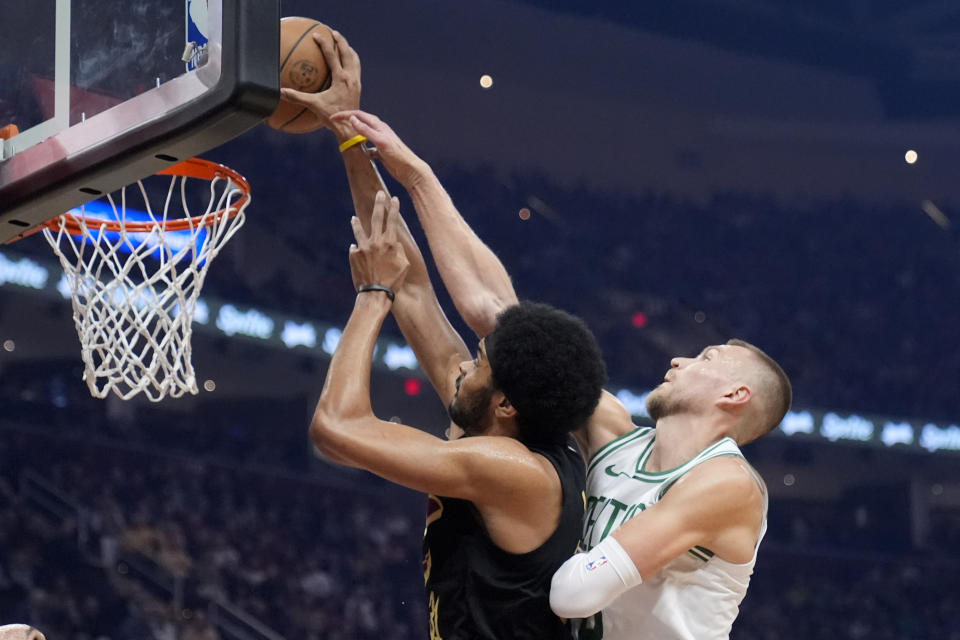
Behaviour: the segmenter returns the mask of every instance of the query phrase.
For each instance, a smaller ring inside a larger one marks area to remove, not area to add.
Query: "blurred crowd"
[[[920,561],[896,560],[866,556],[793,554],[771,552],[761,554],[751,586],[731,635],[732,640],[833,640],[837,638],[883,640],[957,640],[960,636],[960,619],[956,614],[960,605],[960,592],[954,586],[959,563],[955,554],[952,562],[941,559]]]
[[[218,622],[235,608],[283,638],[382,640],[426,637],[419,552],[424,510],[423,497],[359,472],[341,470],[326,474],[305,468],[292,473],[278,459],[256,468],[241,462],[138,445],[120,438],[4,421],[0,433],[0,606],[3,619],[29,621],[52,638],[147,640],[227,640]],[[925,550],[910,547],[907,505],[879,494],[876,504],[772,502],[768,533],[757,564],[754,581],[732,635],[735,640],[866,638],[901,640],[921,638],[960,639],[959,592],[952,587],[960,562],[956,544],[941,549],[935,538]],[[882,505],[892,528],[855,511]]]
[[[0,594],[2,618],[25,620],[44,630],[48,638],[136,638],[214,640],[220,637],[208,620],[212,605],[225,602],[286,638],[360,639],[417,638],[425,621],[419,560],[420,508],[401,496],[378,496],[375,486],[319,484],[315,479],[210,464],[199,459],[162,455],[105,443],[95,444],[22,431],[4,431],[0,444],[3,498],[0,508]],[[26,493],[16,490],[31,469],[54,494],[30,485]],[[53,494],[66,497],[78,515],[50,508]]]

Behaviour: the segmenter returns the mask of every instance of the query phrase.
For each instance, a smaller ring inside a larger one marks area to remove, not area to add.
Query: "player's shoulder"
[[[665,493],[662,502],[684,518],[688,525],[703,527],[706,531],[740,524],[750,526],[765,509],[764,491],[745,460],[738,456],[722,456],[702,462],[686,473]]]
[[[463,437],[449,442],[450,446],[460,449],[461,455],[471,460],[488,474],[495,477],[506,472],[532,474],[536,475],[545,472],[549,475],[555,475],[554,467],[547,457],[531,448],[521,441],[513,437],[492,435]]]
[[[584,427],[575,434],[585,456],[589,461],[597,453],[612,443],[633,432],[637,429],[630,413],[619,399],[608,391],[604,390],[596,408]]]
[[[728,502],[740,504],[750,503],[763,498],[765,487],[759,475],[741,455],[728,455],[711,458],[697,465],[678,480],[672,492],[701,496],[706,495]]]
[[[525,517],[526,510],[538,508],[545,496],[562,495],[564,483],[561,471],[548,457],[528,447],[522,442],[514,438],[503,436],[472,436],[460,439],[460,449],[460,466],[471,485],[484,488],[472,500],[484,514],[489,515],[488,508],[511,512],[516,516]]]

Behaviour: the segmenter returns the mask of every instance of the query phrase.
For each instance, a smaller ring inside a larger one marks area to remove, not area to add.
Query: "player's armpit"
[[[628,410],[613,394],[604,389],[597,407],[585,426],[574,433],[587,461],[601,448],[610,442],[632,431],[637,428]]]
[[[763,512],[763,496],[757,481],[743,459],[736,457],[721,457],[702,463],[675,483],[660,501],[627,522],[612,534],[628,553],[643,577],[647,579],[672,560],[696,546],[708,548],[719,557],[733,563],[747,562],[753,556]]]

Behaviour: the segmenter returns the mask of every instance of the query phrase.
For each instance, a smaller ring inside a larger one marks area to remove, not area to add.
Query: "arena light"
[[[922,429],[919,445],[931,453],[940,450],[945,450],[960,451],[960,428],[956,425],[950,425],[943,428],[931,423],[927,423]]]
[[[922,209],[931,219],[938,226],[942,229],[949,230],[951,226],[950,220],[946,215],[936,204],[929,200],[924,200],[921,204]]]
[[[109,231],[91,231],[91,236],[99,241],[101,237],[112,245],[117,245],[119,251],[129,253],[146,239],[146,246],[153,248],[151,255],[154,259],[160,259],[164,251],[159,245],[155,233],[131,232],[126,235],[130,238],[124,242],[119,242],[121,233]],[[174,253],[178,253],[184,250],[195,251],[200,254],[208,235],[207,227],[195,230],[175,231],[165,231],[166,243]],[[67,215],[95,220],[118,221],[118,210],[105,201],[95,200],[85,204],[82,209],[78,207],[69,211]],[[156,222],[157,216],[127,206],[123,213],[123,219],[128,222]]]
[[[229,336],[237,334],[260,339],[267,339],[272,336],[274,327],[274,320],[267,315],[254,308],[242,311],[230,304],[225,304],[220,308],[215,325],[224,333]]]
[[[646,401],[649,391],[638,394],[626,388],[618,390],[615,394],[618,400],[622,403],[632,416],[641,417],[649,417],[646,406]]]
[[[281,339],[286,346],[291,349],[298,346],[315,347],[317,342],[317,331],[313,324],[309,323],[300,324],[288,319],[284,324]]]
[[[203,325],[208,325],[210,314],[209,304],[202,298],[198,298],[195,305],[193,321],[195,323]]]
[[[416,378],[407,378],[404,382],[404,389],[405,393],[409,396],[417,396],[421,393],[422,389],[422,384],[420,380]]]
[[[332,356],[336,349],[342,336],[342,330],[335,327],[330,327],[324,334],[322,345],[322,350]]]
[[[864,442],[869,442],[874,438],[875,426],[873,422],[856,414],[851,414],[845,418],[832,411],[824,415],[820,431],[821,435],[831,442],[839,440],[850,440]]]
[[[886,421],[883,426],[880,437],[881,442],[888,447],[893,446],[898,444],[909,445],[913,444],[915,436],[913,426],[906,422],[900,422]]]
[[[388,344],[383,359],[384,364],[392,371],[402,368],[410,369],[412,370],[417,368],[417,360],[412,348],[406,345]]]
[[[32,289],[41,290],[45,288],[50,276],[50,271],[34,261],[26,257],[15,260],[10,259],[0,252],[0,285],[8,283]]]
[[[780,430],[787,436],[791,436],[798,433],[807,434],[813,434],[815,431],[815,420],[813,414],[808,411],[788,411],[784,417],[780,426]]]

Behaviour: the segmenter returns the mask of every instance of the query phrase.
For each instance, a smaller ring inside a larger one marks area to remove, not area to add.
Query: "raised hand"
[[[336,124],[346,123],[358,134],[365,136],[376,147],[370,154],[380,159],[384,166],[393,177],[405,187],[409,189],[429,168],[397,135],[390,126],[375,115],[357,109],[343,111],[332,115],[330,119]]]
[[[317,33],[313,34],[314,41],[320,48],[327,63],[331,77],[331,84],[329,88],[317,93],[303,92],[284,87],[281,92],[284,99],[307,107],[329,128],[342,140],[352,137],[355,133],[349,122],[333,123],[330,118],[333,114],[347,110],[359,109],[361,90],[361,71],[360,58],[354,49],[350,46],[345,37],[336,30],[332,30],[333,42]]]
[[[378,191],[373,208],[370,234],[365,233],[357,216],[351,217],[351,224],[357,243],[350,247],[349,257],[353,281],[355,288],[372,284],[384,285],[396,291],[402,283],[409,267],[409,262],[397,237],[397,228],[400,223],[399,214],[399,202],[396,197],[388,199],[384,191]]]

